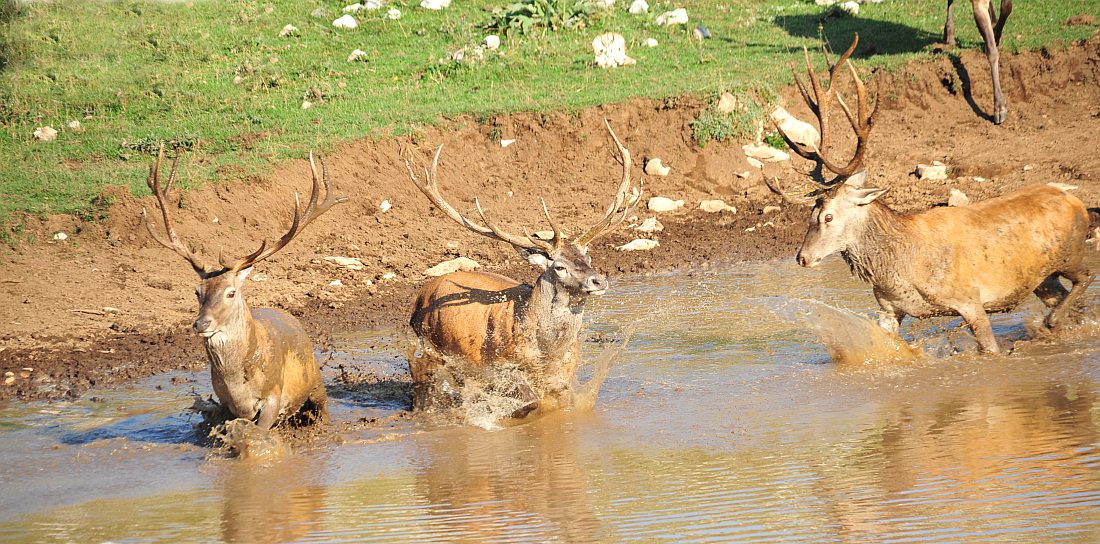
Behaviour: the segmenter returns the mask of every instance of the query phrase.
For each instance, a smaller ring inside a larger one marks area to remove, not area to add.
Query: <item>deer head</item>
[[[483,236],[508,243],[531,264],[540,269],[544,276],[558,287],[577,297],[603,294],[609,285],[606,277],[592,267],[588,249],[592,242],[614,229],[635,209],[641,199],[642,185],[633,186],[630,176],[631,157],[605,119],[605,125],[615,142],[623,168],[622,179],[618,192],[599,221],[575,239],[567,239],[552,218],[546,203],[542,201],[542,211],[553,232],[549,241],[524,232],[522,236],[506,232],[493,223],[477,198],[475,204],[481,223],[466,218],[446,201],[440,193],[436,177],[437,168],[442,146],[437,149],[430,170],[425,169],[425,180],[418,179],[407,160],[406,165],[411,179],[436,207],[465,228]]]
[[[250,317],[241,291],[253,265],[273,255],[284,247],[293,239],[313,220],[335,204],[345,202],[348,198],[334,196],[328,171],[323,159],[321,160],[325,198],[319,203],[320,190],[316,166],[312,152],[310,158],[312,178],[311,198],[304,211],[300,211],[300,201],[296,193],[293,219],[290,229],[274,244],[269,247],[266,240],[251,254],[235,259],[219,258],[220,267],[208,264],[185,244],[176,233],[168,205],[168,194],[175,179],[179,157],[178,152],[174,158],[168,181],[162,186],[160,182],[160,169],[165,150],[161,144],[156,162],[150,167],[147,184],[156,197],[167,236],[167,241],[156,234],[151,220],[143,208],[147,229],[154,240],[174,251],[189,262],[201,281],[195,292],[201,307],[192,328],[205,338],[211,338],[219,333],[236,330]]]

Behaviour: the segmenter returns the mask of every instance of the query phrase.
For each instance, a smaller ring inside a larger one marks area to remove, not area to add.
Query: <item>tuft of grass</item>
[[[711,141],[719,142],[755,140],[757,132],[764,115],[764,111],[754,98],[750,98],[748,93],[735,93],[733,95],[739,106],[729,113],[724,113],[718,110],[717,101],[713,101],[711,105],[702,111],[690,124],[696,144],[703,148]]]
[[[107,185],[127,186],[136,194],[148,194],[144,181],[151,143],[174,140],[191,146],[194,157],[183,180],[185,187],[266,175],[280,162],[304,157],[310,148],[325,151],[344,141],[407,134],[422,126],[468,114],[475,118],[516,112],[573,111],[639,97],[710,96],[723,89],[741,93],[761,85],[775,87],[791,83],[787,63],[800,58],[802,47],[818,48],[822,34],[837,48],[860,32],[857,63],[888,68],[931,54],[931,45],[940,38],[944,15],[941,0],[899,0],[862,6],[859,17],[833,17],[813,3],[787,0],[682,0],[675,5],[688,9],[691,24],[658,28],[653,15],[671,5],[654,4],[648,16],[629,15],[626,2],[593,12],[575,25],[578,1],[536,0],[554,8],[553,22],[504,36],[499,52],[485,54],[483,62],[453,62],[454,52],[480,45],[500,0],[468,0],[435,12],[404,1],[401,20],[385,19],[383,10],[357,13],[359,28],[347,31],[331,27],[343,3],[261,0],[164,2],[155,0],[44,2],[0,0],[0,181],[0,226],[18,222],[20,214],[95,214],[95,199]],[[1067,18],[1082,12],[1100,16],[1100,2],[1035,2],[1013,12],[1004,38],[1010,48],[1033,49],[1088,37],[1092,27],[1060,25]],[[617,69],[592,68],[592,38],[609,30],[623,34],[636,65]],[[956,5],[960,46],[979,50],[982,43],[965,4]],[[699,123],[712,136],[737,133],[739,123],[714,117]],[[60,131],[56,142],[36,142],[32,136],[35,128],[48,125]],[[714,38],[697,42],[690,29],[704,23]],[[289,23],[301,29],[297,35],[279,37],[280,30]],[[346,61],[355,48],[368,54],[357,62]],[[646,49],[640,43],[651,36],[660,46]],[[80,129],[67,129],[69,121],[80,121]]]

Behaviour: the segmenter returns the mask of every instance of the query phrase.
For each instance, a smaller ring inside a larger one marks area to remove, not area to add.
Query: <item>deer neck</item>
[[[528,346],[537,348],[539,358],[545,361],[556,361],[565,358],[575,346],[582,322],[586,296],[573,294],[559,287],[547,277],[550,272],[546,272],[536,281],[522,318],[522,330]]]
[[[247,305],[242,302],[239,311],[233,312],[224,320],[218,333],[205,339],[205,345],[213,371],[229,379],[234,376],[243,378],[245,373],[259,357],[259,337],[256,324]]]
[[[894,280],[899,267],[909,262],[905,251],[910,237],[906,234],[906,224],[903,217],[885,204],[875,201],[865,206],[867,213],[861,225],[854,226],[858,233],[847,249],[842,252],[842,256],[855,276],[876,286],[885,286]]]

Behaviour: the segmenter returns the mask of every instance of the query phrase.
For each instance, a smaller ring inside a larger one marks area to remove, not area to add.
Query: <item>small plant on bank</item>
[[[738,107],[728,113],[722,112],[718,110],[717,104],[713,104],[701,112],[697,118],[691,122],[693,138],[698,146],[703,147],[711,141],[724,142],[732,140],[752,141],[756,138],[758,128],[763,117],[763,109],[753,100],[747,99],[743,96],[737,96]]]
[[[526,34],[537,28],[547,28],[553,31],[570,28],[582,28],[588,25],[597,8],[592,0],[522,0],[509,4],[505,7],[494,10],[492,19],[487,26],[487,30],[504,33],[516,31]]]

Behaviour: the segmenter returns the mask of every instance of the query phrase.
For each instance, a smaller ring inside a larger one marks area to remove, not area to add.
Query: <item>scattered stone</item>
[[[627,11],[631,14],[636,15],[646,14],[649,8],[649,4],[644,0],[634,0],[629,7]]]
[[[859,3],[850,0],[839,4],[839,8],[850,15],[854,16],[858,15],[860,7]]]
[[[684,200],[673,200],[666,197],[657,196],[649,198],[647,205],[648,209],[657,213],[672,211],[678,209],[684,205]]]
[[[713,199],[711,200],[704,200],[700,202],[699,209],[707,213],[719,213],[725,211],[733,213],[737,213],[736,207],[726,204],[723,200],[717,199]]]
[[[795,118],[784,107],[776,107],[771,114],[771,117],[789,138],[796,143],[809,147],[815,150],[819,149],[820,136],[818,131],[813,125]]]
[[[336,279],[336,280],[331,281],[328,285],[332,287],[341,287],[344,285],[340,279]]]
[[[384,4],[384,0],[368,0],[363,4],[365,9],[372,11],[380,9]]]
[[[593,40],[592,44],[595,54],[595,61],[598,66],[602,68],[613,68],[628,65],[632,65],[636,63],[635,59],[628,56],[626,52],[626,46],[624,37],[620,34],[615,32],[610,32],[598,36]]]
[[[647,233],[659,232],[663,231],[663,225],[658,221],[656,217],[651,217],[646,219],[638,226],[634,229],[640,232]]]
[[[43,127],[38,127],[33,133],[34,138],[40,141],[49,142],[55,140],[57,136],[57,131],[48,125]]]
[[[747,157],[746,160],[748,164],[752,167],[759,168],[757,169],[762,169],[764,165],[761,161],[751,157]]]
[[[382,213],[387,213],[393,207],[391,203],[387,200],[384,200],[380,203],[379,208]]]
[[[541,240],[548,241],[552,239],[555,234],[553,230],[540,230],[532,233],[533,236]]]
[[[286,24],[279,33],[279,37],[289,37],[296,36],[300,35],[300,30],[295,26],[291,24]]]
[[[658,41],[656,39],[652,38],[647,38],[643,41],[643,45],[646,47],[650,47],[650,48],[659,46],[658,45]]]
[[[301,109],[309,109],[313,106],[312,102],[308,101],[309,100],[304,100],[301,105]]]
[[[614,6],[615,0],[595,0],[595,7],[602,9],[608,9]]]
[[[766,215],[771,213],[775,213],[781,211],[781,206],[769,205],[762,208],[762,214]]]
[[[703,25],[698,25],[693,30],[693,36],[696,40],[701,41],[706,39],[710,39],[711,35],[708,28]]]
[[[747,179],[751,174],[751,170],[748,170],[740,172],[735,172],[735,175],[743,179]],[[760,167],[762,167],[762,163],[761,162]],[[754,160],[756,159],[751,159]],[[758,162],[760,161],[755,161]]]
[[[236,75],[233,79],[232,81],[234,85],[238,85],[244,81],[243,77],[239,75]]]
[[[664,13],[656,17],[656,24],[660,26],[683,24],[686,24],[689,20],[687,10],[683,8],[679,8]]]
[[[322,7],[318,7],[310,13],[311,17],[321,19],[327,18],[328,14],[327,10]]]
[[[260,272],[254,272],[249,275],[248,280],[256,282],[261,282],[269,280],[271,278],[266,273]],[[170,286],[164,288],[166,289],[170,289]]]
[[[400,10],[396,8],[390,8],[387,12],[385,16],[388,19],[392,20],[396,20],[400,19],[402,15]]]
[[[670,172],[670,167],[664,166],[660,158],[651,158],[646,164],[644,168],[644,173],[657,176],[667,176]]]
[[[939,161],[933,161],[932,165],[918,164],[917,167],[916,172],[920,180],[942,180],[947,179],[946,165]]]
[[[357,20],[353,16],[349,14],[345,14],[332,22],[332,26],[337,28],[348,29],[352,29],[357,28],[358,24]]]
[[[71,130],[78,131],[82,129],[80,121],[76,120],[72,120],[67,123],[67,127]]]
[[[391,272],[387,272],[382,275],[381,279],[384,280],[389,280],[393,279],[397,277],[396,273]]]
[[[976,182],[983,182],[987,181],[987,179],[983,177],[980,177],[976,176],[971,179]]]
[[[483,42],[483,46],[487,49],[492,50],[497,50],[500,45],[500,40],[499,36],[495,35],[489,35],[484,38]]]
[[[1048,185],[1057,188],[1063,191],[1069,191],[1078,189],[1078,186],[1074,185],[1057,182],[1050,182],[1046,184]]]
[[[950,206],[955,207],[968,205],[970,201],[967,195],[963,192],[953,187],[950,191],[950,195],[947,204]]]
[[[14,373],[9,371],[5,373],[4,384],[6,385],[10,385],[14,383],[15,382],[15,378]]]
[[[348,14],[356,13],[364,8],[364,5],[361,3],[356,3],[345,6],[342,10],[343,13]]]
[[[426,270],[424,274],[428,276],[435,277],[451,273],[457,271],[471,271],[480,268],[480,264],[473,260],[465,257],[458,257],[454,259],[442,262]]]
[[[65,232],[58,232],[53,235],[53,240],[58,241],[63,241],[67,240],[68,236]]]
[[[505,148],[513,144],[517,140],[513,139],[503,139],[499,141],[502,148]]]
[[[360,259],[352,257],[334,256],[325,256],[323,260],[349,269],[355,271],[360,271],[366,269]]]
[[[815,4],[819,6],[823,6],[827,7],[835,4],[839,1],[837,0],[815,0]]]
[[[353,62],[361,60],[364,61],[368,60],[368,53],[357,48],[352,51],[347,58],[347,62]]]
[[[1023,167],[1023,171],[1029,171],[1035,168],[1034,167],[1034,166],[1030,164],[1028,164]]]
[[[745,144],[741,147],[746,156],[751,159],[754,158],[763,161],[775,162],[789,160],[790,155],[785,152],[766,145]]]
[[[628,243],[615,248],[621,251],[641,251],[652,250],[660,245],[658,241],[649,239],[636,239]]]
[[[718,112],[728,114],[736,111],[740,111],[744,112],[748,111],[747,106],[739,100],[732,94],[728,92],[723,92],[720,96],[716,108]]]
[[[422,0],[419,5],[423,8],[431,10],[443,10],[451,5],[451,0]]]

